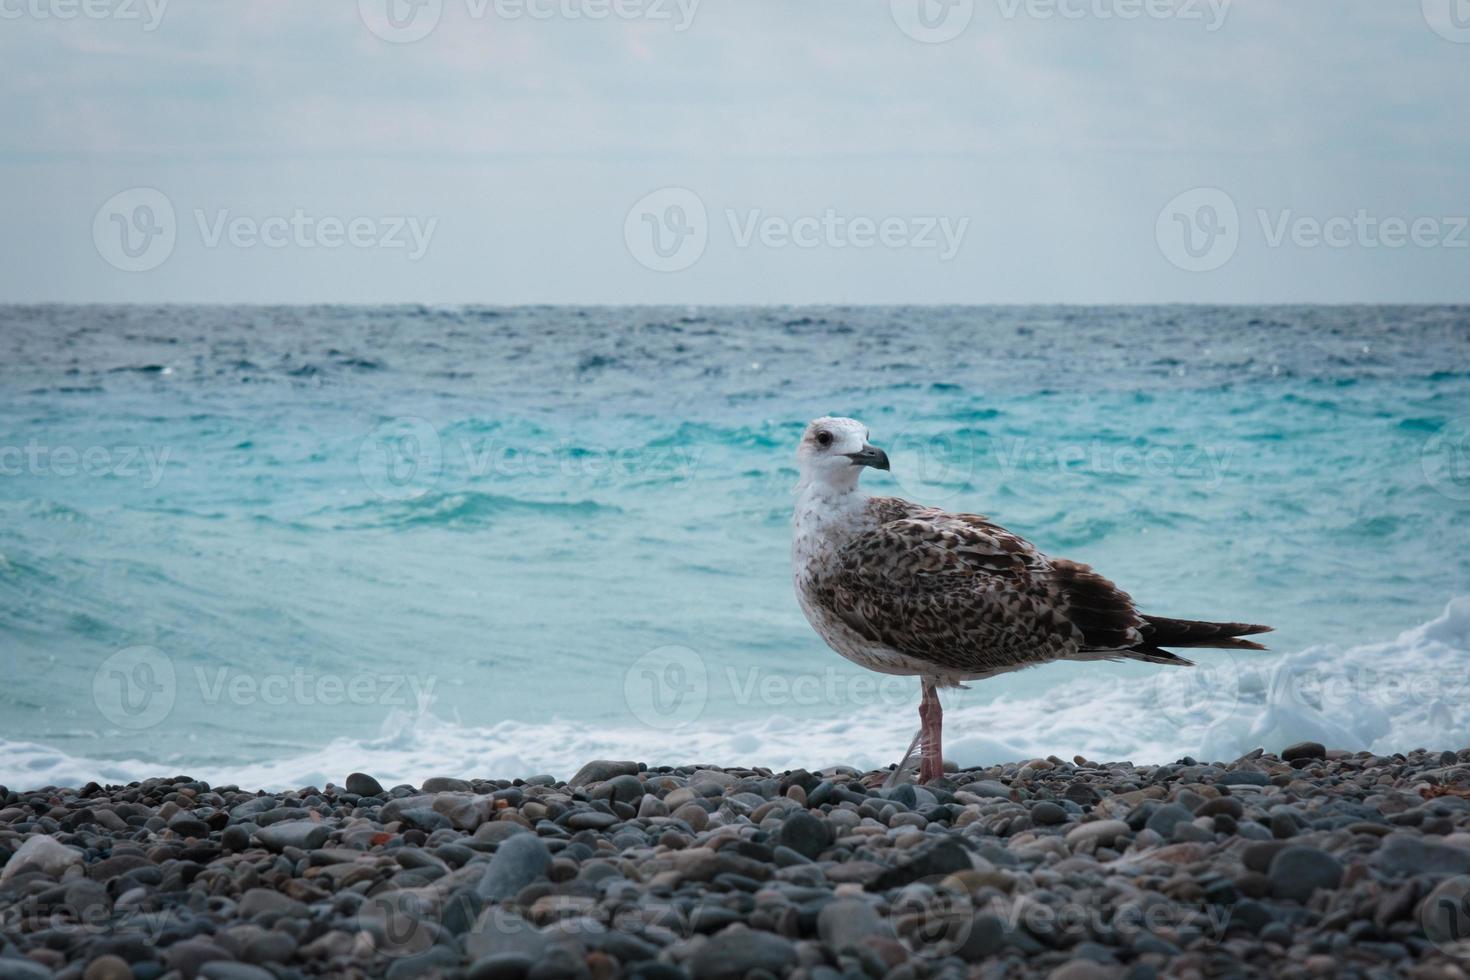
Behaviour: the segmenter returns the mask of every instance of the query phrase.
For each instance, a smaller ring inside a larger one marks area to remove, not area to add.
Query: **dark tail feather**
[[[1170,647],[1201,647],[1210,648],[1264,650],[1264,645],[1239,637],[1272,631],[1270,626],[1240,623],[1222,623],[1174,619],[1144,615],[1145,625],[1140,628],[1145,640],[1138,648],[1142,651]]]

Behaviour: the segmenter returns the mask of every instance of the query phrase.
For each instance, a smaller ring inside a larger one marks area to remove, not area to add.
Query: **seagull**
[[[822,417],[808,424],[797,451],[800,476],[794,517],[793,570],[798,601],[811,626],[838,654],[872,671],[921,677],[920,730],[894,777],[903,772],[916,746],[921,749],[919,781],[928,782],[943,775],[941,708],[937,690],[1055,661],[1137,661],[1174,666],[1193,666],[1166,648],[1266,649],[1240,637],[1269,631],[1271,627],[1245,623],[1184,620],[1140,614],[1131,597],[1086,564],[1046,556],[1028,541],[980,515],[949,512],[893,497],[870,497],[858,487],[864,468],[890,469],[887,454],[869,443],[869,429],[852,418]]]

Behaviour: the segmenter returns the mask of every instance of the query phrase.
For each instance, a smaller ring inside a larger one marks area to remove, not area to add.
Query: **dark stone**
[[[1244,807],[1237,797],[1229,796],[1222,796],[1204,801],[1195,812],[1195,816],[1228,816],[1237,821],[1244,816]]]
[[[1273,897],[1305,903],[1317,889],[1335,890],[1341,884],[1344,868],[1337,859],[1321,849],[1305,846],[1289,846],[1277,854],[1271,862],[1269,874]]]
[[[289,847],[305,850],[315,850],[323,846],[330,835],[330,829],[323,823],[310,820],[295,820],[276,824],[258,829],[254,835],[267,848],[278,853]]]
[[[1040,801],[1033,805],[1030,812],[1032,820],[1036,823],[1042,825],[1059,825],[1067,822],[1068,814],[1060,805],[1051,801]]]
[[[1101,796],[1097,790],[1092,784],[1079,780],[1069,784],[1064,794],[1065,798],[1081,806],[1094,805],[1101,801]]]
[[[1263,873],[1268,872],[1277,854],[1290,845],[1280,841],[1272,840],[1255,842],[1247,845],[1242,852],[1241,857],[1243,866],[1248,870]]]
[[[579,788],[593,783],[604,782],[620,775],[635,775],[640,771],[637,762],[625,761],[595,760],[586,764],[573,776],[568,785],[573,788]]]
[[[189,939],[173,944],[164,951],[164,957],[171,968],[177,970],[188,980],[195,980],[206,963],[219,960],[233,960],[232,956],[219,947],[202,940]]]
[[[425,780],[422,787],[422,793],[429,794],[448,792],[471,792],[473,788],[468,781],[454,777],[436,776]]]
[[[659,948],[653,944],[635,936],[614,930],[603,935],[598,942],[599,948],[618,959],[624,965],[653,960],[658,956]]]
[[[806,810],[795,810],[787,816],[775,835],[775,842],[811,860],[816,860],[824,849],[829,845],[831,838],[827,824]]]
[[[784,976],[788,970],[796,965],[797,955],[796,948],[789,940],[771,933],[752,930],[742,925],[734,925],[708,940],[688,962],[689,971],[695,980],[742,980],[753,971],[765,971],[776,977]]]
[[[893,937],[893,931],[870,903],[859,899],[839,899],[827,904],[819,914],[817,924],[818,935],[824,945],[833,953],[840,953],[861,946],[867,937],[880,936]]]
[[[1383,838],[1380,846],[1371,859],[1373,866],[1382,873],[1394,877],[1433,873],[1460,875],[1470,873],[1470,852],[1464,849],[1426,840],[1410,832],[1396,832]]]
[[[452,823],[445,815],[427,807],[418,807],[404,810],[399,815],[401,821],[411,827],[430,833],[439,830],[452,828]]]
[[[181,811],[172,818],[168,824],[169,829],[180,836],[198,838],[207,837],[209,833],[209,826],[205,821],[196,817],[187,811]]]
[[[359,772],[355,772],[348,775],[345,781],[344,788],[348,793],[363,797],[376,797],[384,795],[384,790],[380,783],[372,776]]]
[[[636,775],[626,774],[609,779],[605,785],[613,800],[630,804],[639,801],[645,793],[645,785]]]
[[[199,971],[198,976],[204,980],[275,980],[275,974],[259,966],[235,962],[221,961],[213,961],[205,964]]]
[[[869,887],[879,891],[902,886],[932,876],[940,876],[964,870],[971,870],[974,866],[969,853],[962,844],[950,838],[943,838],[931,844],[922,845],[903,863],[880,874]]]
[[[477,894],[487,902],[502,902],[512,898],[525,887],[533,882],[546,878],[551,866],[551,854],[545,842],[538,836],[530,834],[517,834],[506,839],[498,847],[476,889]]]
[[[1282,751],[1281,755],[1282,761],[1291,762],[1300,759],[1326,759],[1326,747],[1316,742],[1306,741],[1289,746]]]
[[[428,975],[434,975],[443,970],[459,966],[459,954],[448,947],[435,945],[419,953],[390,960],[385,975],[385,980],[411,980]]]
[[[1147,819],[1144,827],[1159,834],[1166,839],[1170,838],[1177,824],[1190,822],[1193,818],[1192,811],[1177,802],[1159,806]]]
[[[466,975],[469,980],[522,980],[529,972],[533,964],[532,958],[522,953],[510,952],[489,955],[476,960],[469,968]]]

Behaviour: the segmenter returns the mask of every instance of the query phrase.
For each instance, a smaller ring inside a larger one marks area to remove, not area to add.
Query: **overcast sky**
[[[0,263],[0,301],[574,303],[1470,301],[1470,1],[1458,0],[580,0],[0,0],[0,215],[7,233]]]

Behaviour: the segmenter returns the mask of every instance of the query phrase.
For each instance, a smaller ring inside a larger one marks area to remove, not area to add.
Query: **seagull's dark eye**
[[[833,438],[832,433],[825,431],[820,431],[816,434],[815,439],[818,445],[824,448],[828,447],[832,444]]]

